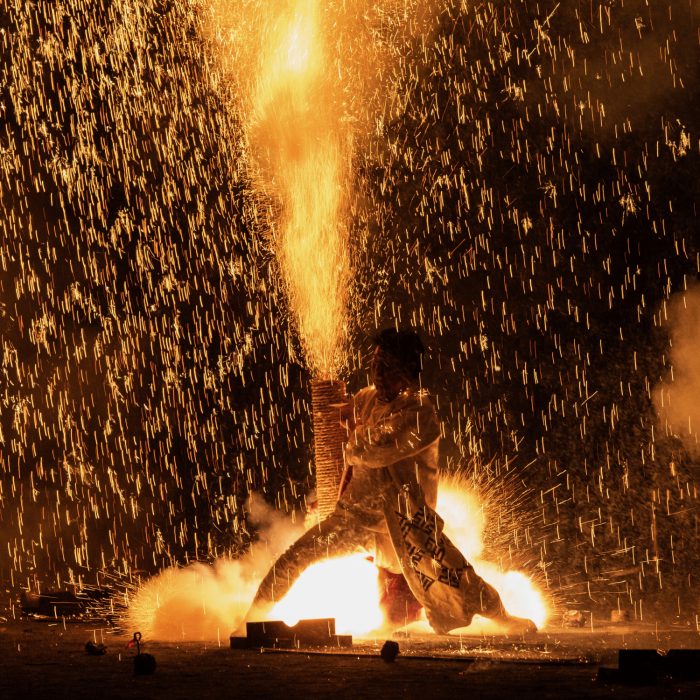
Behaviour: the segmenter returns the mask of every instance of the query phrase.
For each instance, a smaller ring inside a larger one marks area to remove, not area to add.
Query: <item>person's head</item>
[[[390,401],[397,397],[401,392],[417,383],[422,367],[422,356],[424,352],[424,347],[417,333],[412,330],[397,330],[393,328],[388,328],[380,332],[374,339],[375,350],[371,362],[370,371],[379,399],[383,401]]]

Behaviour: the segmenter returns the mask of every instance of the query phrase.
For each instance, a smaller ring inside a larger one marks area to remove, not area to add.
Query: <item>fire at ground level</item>
[[[355,640],[351,650],[298,649],[292,652],[229,649],[227,638],[219,644],[146,642],[146,650],[157,658],[157,669],[152,676],[134,677],[133,668],[134,649],[128,646],[131,636],[96,623],[40,622],[28,619],[0,623],[0,697],[7,700],[38,697],[69,698],[99,695],[104,700],[115,698],[154,698],[283,697],[287,700],[312,697],[405,698],[456,697],[471,694],[481,698],[526,697],[550,698],[571,697],[697,697],[700,682],[662,678],[640,685],[599,680],[599,668],[616,666],[619,649],[700,649],[700,635],[697,631],[637,624],[576,630],[551,628],[532,636],[507,638],[423,636],[397,637],[401,653],[394,663],[384,663],[378,655],[384,640]],[[106,644],[107,652],[102,656],[89,656],[84,648],[87,641]]]

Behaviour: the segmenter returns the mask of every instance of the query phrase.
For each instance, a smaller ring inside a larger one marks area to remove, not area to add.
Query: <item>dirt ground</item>
[[[53,700],[82,698],[115,699],[165,698],[172,700],[199,698],[400,698],[560,698],[631,698],[700,697],[700,683],[672,683],[665,681],[652,686],[606,685],[595,680],[600,663],[612,664],[621,645],[640,648],[700,647],[700,636],[696,633],[664,637],[652,632],[577,633],[554,631],[519,640],[432,638],[399,641],[401,653],[395,663],[386,663],[377,655],[382,641],[359,643],[345,655],[229,649],[227,638],[219,644],[147,642],[144,650],[156,656],[157,668],[153,676],[135,677],[133,671],[134,648],[128,648],[129,636],[114,634],[98,624],[25,621],[0,622],[0,700],[46,698]],[[84,645],[89,641],[107,644],[105,656],[87,656]]]

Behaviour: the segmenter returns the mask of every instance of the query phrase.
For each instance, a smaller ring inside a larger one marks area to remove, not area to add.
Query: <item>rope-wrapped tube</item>
[[[341,381],[323,380],[313,380],[311,384],[316,475],[316,486],[319,516],[323,519],[334,510],[337,500],[339,484],[344,464],[343,459],[343,444],[347,437],[345,429],[339,424],[340,412],[339,405],[347,402],[345,383]]]

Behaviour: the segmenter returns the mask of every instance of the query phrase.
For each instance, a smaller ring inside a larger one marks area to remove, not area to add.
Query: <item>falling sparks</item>
[[[107,579],[136,579],[171,565],[245,552],[257,536],[244,507],[248,494],[258,489],[282,511],[302,510],[312,487],[308,384],[287,319],[289,308],[305,341],[305,360],[321,373],[345,369],[352,390],[365,384],[360,338],[392,323],[420,326],[430,347],[423,382],[435,395],[443,428],[443,460],[449,471],[469,463],[496,492],[503,481],[516,485],[518,509],[496,497],[483,555],[501,570],[532,573],[561,604],[604,611],[625,606],[637,620],[662,614],[688,621],[697,613],[697,457],[682,441],[697,430],[691,415],[669,416],[660,396],[696,366],[678,360],[684,323],[674,309],[700,271],[697,225],[698,120],[697,11],[691,2],[485,3],[309,2],[275,17],[247,13],[253,2],[241,1],[234,32],[212,20],[209,3],[157,0],[5,2],[0,14],[0,571],[7,589],[101,585]],[[297,159],[279,120],[293,115],[306,146]],[[255,62],[223,64],[231,46],[259,55]],[[292,232],[314,254],[284,252]],[[300,311],[326,295],[328,317]],[[314,107],[320,84],[335,91],[329,103]],[[295,290],[316,268],[325,282]],[[309,189],[309,172],[318,172],[321,190]],[[320,243],[332,236],[340,244],[332,252]]]

